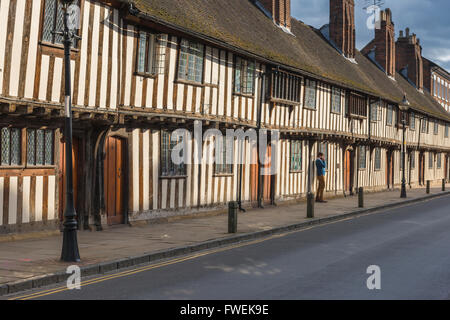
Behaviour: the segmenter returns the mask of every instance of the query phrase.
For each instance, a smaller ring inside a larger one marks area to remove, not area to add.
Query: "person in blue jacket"
[[[315,163],[316,163],[317,172],[318,186],[316,198],[316,202],[322,203],[326,203],[326,201],[324,201],[323,197],[325,186],[325,185],[326,163],[324,158],[324,154],[321,152],[319,152]]]

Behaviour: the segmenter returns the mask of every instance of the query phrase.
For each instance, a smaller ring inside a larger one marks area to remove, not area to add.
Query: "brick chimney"
[[[284,27],[290,31],[291,29],[291,0],[260,0],[260,2],[264,7],[272,16],[275,23],[280,26]]]
[[[375,28],[375,36],[374,40],[369,43],[361,52],[366,55],[369,54],[375,54],[370,58],[374,58],[377,63],[382,67],[389,76],[395,77],[396,60],[395,39],[395,33],[394,24],[392,21],[392,16],[390,8],[380,12],[380,21],[381,23],[380,28]]]
[[[396,43],[396,69],[404,75],[413,83],[414,83],[417,89],[422,90],[423,88],[423,72],[422,49],[420,41],[415,34],[411,34],[409,29],[407,27],[404,35],[402,30]]]
[[[355,58],[355,30],[354,7],[354,0],[330,0],[330,15],[329,34],[331,39],[347,58]]]

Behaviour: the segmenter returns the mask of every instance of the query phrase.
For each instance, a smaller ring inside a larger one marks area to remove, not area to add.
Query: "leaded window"
[[[437,165],[437,169],[441,169],[442,165],[442,162],[441,153],[438,153],[436,156],[437,160],[436,158]]]
[[[448,138],[449,136],[449,126],[447,122],[445,125],[445,138]]]
[[[437,135],[439,131],[439,124],[437,120],[434,120],[434,135]]]
[[[341,104],[342,98],[341,89],[334,87],[332,87],[331,109],[331,111],[337,113],[341,113]]]
[[[138,51],[136,70],[139,74],[140,73],[152,75],[162,74],[164,73],[165,53],[166,42],[164,36],[160,34],[155,34],[142,31],[139,32]]]
[[[27,164],[33,166],[54,165],[54,130],[31,129],[27,129]]]
[[[12,166],[21,164],[21,129],[15,128],[2,128],[1,131],[1,166]]]
[[[302,170],[302,141],[300,140],[291,140],[291,146],[290,159],[291,157],[290,166],[290,171],[293,172],[298,172]]]
[[[180,47],[180,51],[178,71],[178,79],[202,83],[203,79],[204,45],[184,39],[182,39]]]
[[[172,156],[172,152],[176,145],[183,141],[183,136],[178,136],[172,140],[172,133],[164,130],[161,133],[161,176],[165,177],[172,176],[186,176],[186,166],[184,162],[177,164],[173,162]],[[180,158],[184,156],[181,153],[184,151],[180,151]]]
[[[415,130],[415,121],[416,123],[415,116],[415,115],[412,111],[410,114],[410,128],[411,130]]]
[[[220,139],[220,143],[217,146],[222,149],[216,150],[215,173],[215,174],[222,175],[231,175],[233,172],[233,164],[229,162],[231,161],[226,158],[233,159],[233,150],[232,148],[228,148],[226,136],[220,136],[222,137],[218,137],[215,139]]]
[[[393,105],[388,104],[390,105],[387,106],[387,125],[392,126],[393,124]]]
[[[235,72],[234,91],[235,93],[248,94],[254,94],[255,72],[255,63],[239,57],[236,57],[235,68]]]
[[[378,121],[379,119],[379,101],[373,101],[370,106],[370,113],[371,121]]]
[[[375,147],[375,170],[381,170],[381,148],[377,147],[376,149]]]
[[[64,13],[62,3],[58,0],[45,0],[44,13],[43,19],[42,34],[42,41],[54,44],[63,44],[63,36],[56,33],[64,31]],[[79,1],[77,0],[73,3],[79,5]]]
[[[361,117],[367,117],[368,112],[367,109],[367,98],[364,96],[352,92],[347,95],[348,101],[347,108],[347,114],[349,115]]]
[[[415,168],[415,152],[413,152],[415,151],[411,152],[410,157],[410,166],[413,171]]]
[[[366,169],[366,146],[360,146],[359,149],[359,169]]]
[[[434,164],[433,153],[431,152],[429,152],[429,169],[432,169]]]
[[[309,108],[316,109],[316,81],[308,79],[306,79],[305,82],[305,107]]]
[[[422,120],[422,127],[421,129],[422,133],[428,133],[428,119],[424,118]]]

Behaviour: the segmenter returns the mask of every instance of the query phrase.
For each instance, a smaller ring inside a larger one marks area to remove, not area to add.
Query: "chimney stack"
[[[330,22],[329,26],[330,30],[330,38],[341,52],[348,58],[355,58],[355,30],[354,7],[354,0],[330,0]]]
[[[375,59],[383,68],[389,76],[395,77],[396,56],[395,43],[395,31],[394,24],[392,21],[392,14],[389,8],[384,11],[380,12],[381,29],[375,29]]]
[[[415,34],[410,35],[410,29],[406,27],[405,36],[401,32],[396,44],[396,67],[397,71],[403,70],[403,69],[407,71],[407,76],[410,81],[413,82],[418,90],[423,90],[423,71],[422,48],[420,45],[420,41]]]
[[[260,2],[268,12],[272,15],[273,19],[276,24],[289,30],[291,30],[291,0],[260,0]]]

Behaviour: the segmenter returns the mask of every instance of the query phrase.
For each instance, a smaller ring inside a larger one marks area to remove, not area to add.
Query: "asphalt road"
[[[84,286],[80,290],[64,291],[39,297],[39,299],[212,299],[411,299],[450,299],[450,196],[392,210],[316,227],[249,245],[228,249],[175,263],[169,262],[161,267]],[[380,266],[381,273],[381,290],[369,290],[366,283],[369,276],[366,269],[372,265]]]

